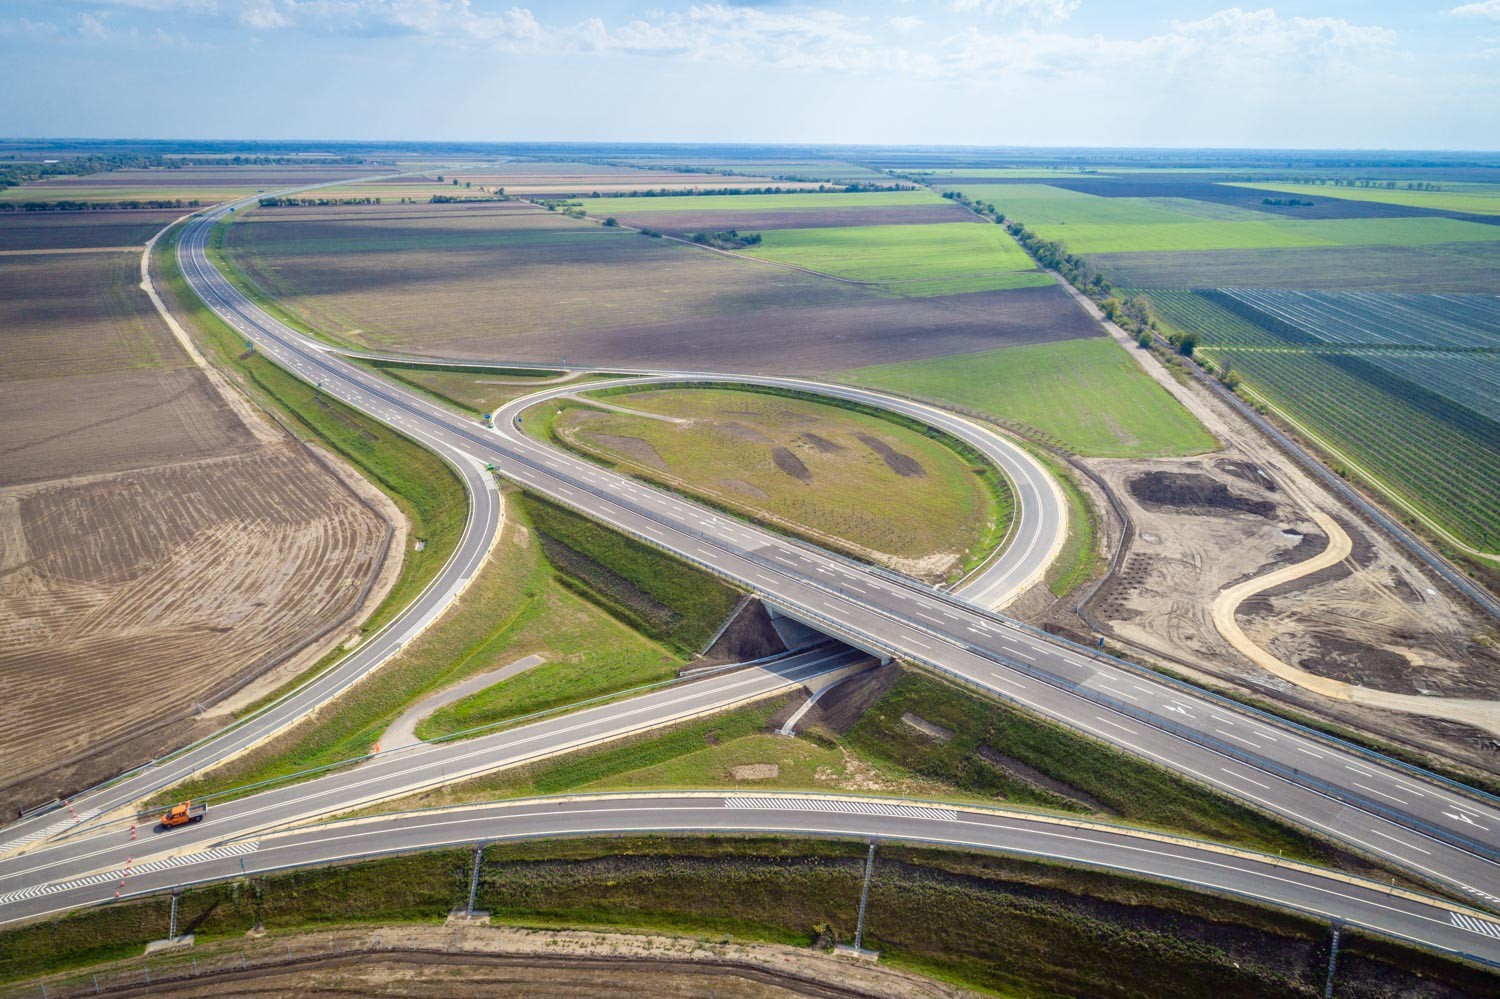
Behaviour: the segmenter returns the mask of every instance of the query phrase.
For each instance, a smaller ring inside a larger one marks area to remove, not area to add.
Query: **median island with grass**
[[[537,406],[526,422],[554,442],[618,470],[835,551],[934,582],[954,579],[983,562],[1004,540],[1015,512],[1008,480],[981,455],[958,440],[911,421],[869,408],[821,400],[812,394],[757,391],[747,387],[671,387],[607,391]]]

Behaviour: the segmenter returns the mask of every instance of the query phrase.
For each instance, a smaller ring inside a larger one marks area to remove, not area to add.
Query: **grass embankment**
[[[460,478],[441,458],[409,438],[314,389],[258,353],[247,351],[245,341],[203,304],[187,285],[176,259],[177,229],[159,242],[152,258],[152,276],[171,311],[193,331],[206,357],[248,395],[295,430],[346,459],[391,498],[407,518],[412,548],[402,554],[402,569],[396,585],[363,627],[367,634],[386,624],[436,576],[455,548],[467,521],[468,503]],[[313,669],[327,666],[342,653],[333,653]],[[425,542],[421,550],[414,549],[418,540]]]
[[[868,793],[1010,805],[1068,813],[1105,815],[1112,821],[1178,833],[1321,864],[1363,866],[1304,833],[1154,765],[1024,711],[981,697],[922,672],[908,670],[843,736],[818,726],[796,739],[768,735],[768,722],[787,703],[784,695],[718,715],[481,777],[433,792],[363,810],[365,814],[395,809],[570,792],[669,789],[805,790]],[[735,766],[775,764],[777,776],[752,780],[736,779]],[[907,714],[948,731],[946,738],[928,734],[904,720]]]
[[[735,591],[656,551],[636,552],[624,538],[617,547],[595,534],[591,523],[536,499],[517,494],[509,496],[505,531],[494,554],[439,627],[433,628],[339,699],[337,709],[324,712],[199,779],[173,789],[168,797],[175,801],[273,779],[366,755],[401,712],[433,691],[532,654],[544,655],[546,662],[446,708],[421,728],[425,738],[505,720],[665,679],[709,637],[739,597]],[[640,591],[619,589],[617,582],[647,575],[656,578],[652,594],[672,601],[640,609],[631,604]],[[666,607],[666,617],[649,617],[644,611]],[[577,545],[560,555],[558,545]]]
[[[1015,507],[1007,481],[982,454],[948,434],[873,408],[818,401],[811,393],[784,394],[726,388],[676,387],[601,391],[595,395],[632,410],[671,417],[686,423],[595,409],[583,404],[548,405],[540,415],[540,432],[573,451],[734,514],[869,561],[876,561],[934,581],[950,577],[983,561],[1001,543],[1010,527]]]
[[[1050,285],[1053,278],[1040,270],[1003,227],[972,222],[919,225],[868,226],[773,230],[762,233],[762,243],[741,252],[754,257],[800,266],[837,277],[875,284],[880,293],[895,296],[932,296]]]
[[[1009,995],[1087,994],[1132,997],[1189,996],[1320,995],[1328,956],[1328,929],[1321,921],[1157,883],[1024,860],[887,844],[880,847],[869,897],[866,944],[881,951],[881,960],[959,984]],[[485,854],[476,903],[498,923],[531,927],[629,930],[819,947],[852,939],[863,875],[864,844],[737,837],[639,837],[489,845]],[[449,850],[187,889],[179,901],[179,924],[199,941],[192,952],[154,956],[152,968],[239,951],[247,930],[260,925],[275,939],[298,931],[386,923],[436,923],[467,900],[471,851]],[[0,976],[12,982],[118,959],[112,970],[140,969],[142,944],[165,933],[170,900],[164,896],[85,911],[0,933]],[[1493,990],[1493,974],[1447,958],[1345,931],[1339,961],[1339,986],[1353,994],[1408,994],[1419,987],[1472,996]],[[48,982],[54,994],[69,982]],[[76,984],[89,987],[89,971]]]
[[[1055,458],[1034,448],[1033,455],[1047,467],[1061,488],[1067,505],[1068,533],[1061,550],[1047,571],[1046,584],[1053,595],[1060,598],[1066,596],[1095,579],[1103,572],[1097,518],[1093,507],[1072,472]]]
[[[1077,454],[1094,457],[1152,457],[1194,454],[1215,449],[1219,443],[1183,406],[1141,370],[1119,345],[1106,338],[1087,338],[855,369],[839,374],[839,381],[894,391],[974,411],[1026,435]]]
[[[486,368],[462,368],[388,361],[362,362],[383,375],[432,397],[463,412],[479,415],[491,412],[500,405],[520,396],[541,389],[545,383],[562,375],[560,371],[500,367]],[[578,379],[581,384],[586,377]]]

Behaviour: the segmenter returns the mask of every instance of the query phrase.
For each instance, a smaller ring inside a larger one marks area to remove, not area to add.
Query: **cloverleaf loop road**
[[[750,589],[770,604],[857,649],[915,662],[1158,764],[1449,890],[1486,909],[1500,906],[1500,804],[1486,795],[1040,633],[992,611],[1038,580],[1066,535],[1065,504],[1050,476],[1014,441],[953,414],[864,390],[785,379],[682,372],[645,372],[620,382],[736,381],[797,388],[891,409],[938,426],[981,449],[1012,479],[1019,516],[1009,547],[957,592],[944,591],[826,553],[619,475],[525,435],[519,414],[538,401],[579,391],[562,385],[506,405],[486,427],[382,378],[275,319],[231,285],[210,261],[205,247],[226,206],[190,219],[179,239],[178,257],[190,285],[219,316],[264,355],[340,400],[432,448],[459,471],[471,498],[470,522],[451,561],[411,608],[333,668],[229,730],[75,800],[68,811],[35,816],[0,832],[0,924],[111,899],[122,868],[132,871],[129,891],[395,851],[513,836],[575,835],[603,831],[738,831],[908,839],[1051,857],[1238,894],[1500,963],[1500,924],[1479,911],[1346,876],[1200,843],[1041,817],[928,804],[768,795],[634,796],[477,806],[342,824],[306,824],[356,807],[798,686],[849,663],[847,658],[815,652],[470,740],[424,746],[219,805],[208,822],[143,842],[128,841],[114,817],[140,798],[250,746],[334,699],[431,623],[481,567],[499,528],[501,505],[489,464],[507,479]]]

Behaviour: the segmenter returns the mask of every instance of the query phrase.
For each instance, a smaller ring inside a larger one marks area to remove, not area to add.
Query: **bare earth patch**
[[[926,472],[917,460],[897,450],[887,442],[871,435],[861,433],[856,436],[860,441],[881,457],[888,467],[898,475],[904,478],[916,478],[925,477]]]
[[[750,781],[774,779],[780,776],[779,764],[744,764],[731,768],[731,777],[737,781]]]
[[[787,448],[778,446],[772,450],[773,461],[780,470],[790,476],[803,482],[812,482],[813,476],[807,467],[797,455]]]

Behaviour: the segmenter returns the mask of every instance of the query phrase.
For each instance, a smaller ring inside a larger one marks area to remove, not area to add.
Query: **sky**
[[[525,141],[714,142],[1492,150],[1500,146],[1500,0],[1310,0],[1266,6],[1225,6],[1222,0],[892,0],[732,3],[641,0],[0,0],[0,133],[6,136]]]

